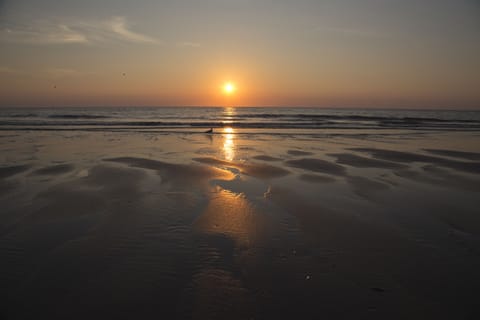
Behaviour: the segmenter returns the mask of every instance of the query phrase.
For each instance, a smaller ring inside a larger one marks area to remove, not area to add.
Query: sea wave
[[[90,127],[107,128],[111,127],[152,128],[186,128],[190,127],[199,128],[220,128],[224,127],[241,128],[253,128],[257,129],[268,128],[288,128],[321,129],[339,128],[352,129],[358,128],[371,129],[418,129],[429,130],[433,129],[440,130],[480,130],[480,123],[466,122],[468,123],[452,122],[434,122],[390,121],[385,121],[366,123],[351,121],[347,122],[325,121],[275,121],[263,122],[253,121],[243,122],[231,121],[227,122],[223,121],[190,122],[158,121],[117,121],[111,122],[101,121],[39,121],[0,121],[0,129],[7,129],[8,127],[19,128],[26,127],[30,128],[39,127],[66,127],[75,128]]]
[[[407,110],[341,110],[278,108],[238,108],[234,110],[219,108],[139,108],[88,108],[78,109],[72,108],[28,109],[20,111],[16,109],[5,110],[0,109],[0,130],[47,129],[52,131],[56,128],[64,130],[70,128],[76,130],[90,128],[109,130],[109,128],[144,128],[149,130],[153,128],[219,128],[224,127],[261,129],[266,128],[275,129],[391,129],[432,130],[469,130],[480,131],[480,112],[470,111],[461,112],[457,111],[430,111],[426,112]]]
[[[54,114],[52,115],[48,115],[48,118],[57,119],[106,119],[111,118],[110,116],[98,115],[78,114]]]

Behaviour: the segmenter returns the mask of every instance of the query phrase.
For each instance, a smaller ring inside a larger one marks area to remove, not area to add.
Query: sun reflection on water
[[[235,155],[235,151],[234,136],[235,138],[234,132],[235,134],[234,129],[230,127],[227,127],[223,129],[224,142],[223,145],[224,158],[228,161],[232,161],[234,159]]]
[[[235,108],[233,107],[226,107],[223,109],[223,113],[222,117],[223,119],[222,123],[225,125],[231,125],[233,122],[234,117],[236,113],[235,112]]]

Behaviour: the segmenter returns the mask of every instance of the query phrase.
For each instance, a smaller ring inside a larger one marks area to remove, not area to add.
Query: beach
[[[211,125],[201,118],[199,126],[138,129],[139,120],[129,130],[93,129],[91,123],[81,130],[68,128],[68,124],[60,123],[62,130],[34,127],[25,121],[21,130],[11,122],[3,124],[0,133],[0,278],[1,319],[29,319],[40,316],[51,319],[147,319],[151,318],[182,319],[471,319],[479,317],[477,293],[480,288],[480,131],[430,127],[351,128],[331,126],[315,128],[236,126],[224,121],[209,134],[202,132]]]

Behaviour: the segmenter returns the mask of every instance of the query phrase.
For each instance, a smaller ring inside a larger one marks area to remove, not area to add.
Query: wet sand
[[[409,139],[400,139],[401,135],[334,133],[284,136],[234,130],[213,135],[115,132],[10,132],[0,137],[0,319],[148,319],[153,318],[176,319],[475,319],[479,317],[477,293],[480,288],[480,164],[478,156],[480,136],[475,133],[409,133]]]

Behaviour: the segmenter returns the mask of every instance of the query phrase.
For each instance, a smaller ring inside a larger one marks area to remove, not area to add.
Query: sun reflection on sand
[[[227,127],[223,129],[224,142],[223,145],[224,158],[228,161],[232,161],[234,158],[235,154],[235,150],[234,137],[235,137],[234,133],[235,133],[233,128]]]
[[[239,194],[223,189],[219,188],[215,197],[211,199],[205,210],[195,222],[195,227],[203,232],[211,234],[223,234],[234,240],[236,244],[241,246],[250,245],[254,242],[259,241],[266,233],[266,216],[259,214],[254,206],[247,199],[244,194]]]

